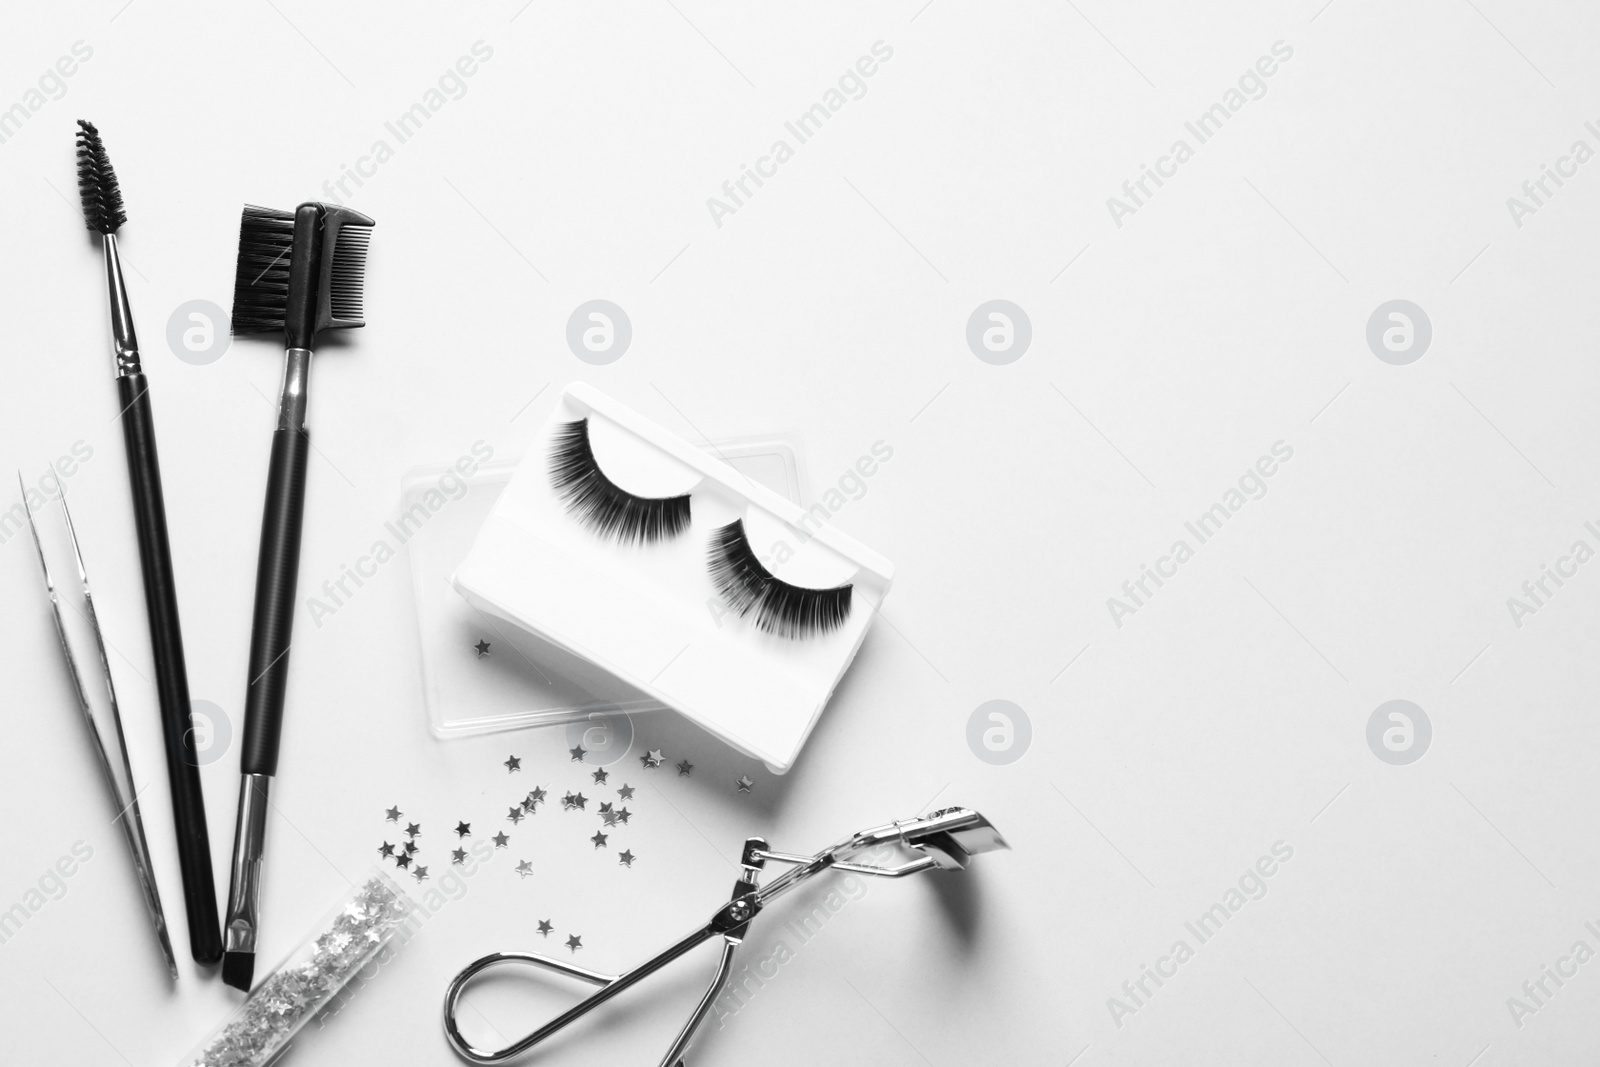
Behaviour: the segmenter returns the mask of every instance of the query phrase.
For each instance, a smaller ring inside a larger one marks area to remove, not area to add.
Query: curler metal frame
[[[480,1065],[502,1064],[521,1056],[558,1031],[705,942],[721,938],[721,954],[711,982],[661,1062],[661,1067],[676,1067],[731,973],[734,956],[752,921],[766,905],[812,877],[829,870],[896,879],[934,869],[962,870],[977,853],[1009,848],[1002,836],[981,814],[968,808],[950,807],[920,817],[865,830],[811,856],[773,851],[762,837],[747,838],[741,856],[742,875],[735,883],[730,898],[704,925],[622,976],[602,974],[546,955],[521,952],[493,953],[474,961],[456,975],[448,987],[443,1008],[443,1026],[450,1045],[463,1060]],[[486,1050],[471,1045],[458,1029],[458,1003],[469,985],[484,971],[507,964],[530,965],[554,971],[599,987],[594,993],[524,1037],[500,1050]],[[921,855],[893,867],[859,862],[852,858],[883,846],[900,846]],[[765,886],[757,882],[768,861],[791,865]]]

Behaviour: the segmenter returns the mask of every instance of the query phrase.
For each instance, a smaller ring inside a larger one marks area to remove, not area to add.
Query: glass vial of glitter
[[[240,1009],[180,1063],[180,1067],[264,1067],[349,981],[393,942],[398,945],[407,941],[418,919],[408,894],[380,869],[373,868],[272,972],[256,986]]]

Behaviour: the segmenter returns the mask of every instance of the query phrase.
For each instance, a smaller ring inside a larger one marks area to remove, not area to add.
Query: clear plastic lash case
[[[578,721],[606,711],[634,713],[672,708],[780,775],[787,771],[852,659],[892,580],[892,565],[806,508],[804,473],[797,440],[781,436],[694,446],[581,382],[567,387],[520,462],[490,461],[465,478],[460,497],[436,509],[405,545],[411,557],[425,697],[431,726],[439,737]],[[675,537],[644,545],[621,544],[598,536],[569,513],[549,478],[551,439],[560,426],[586,418],[595,459],[607,478],[640,497],[692,494],[691,525]],[[787,582],[818,589],[850,582],[853,602],[843,626],[795,639],[765,632],[724,605],[707,568],[707,548],[712,531],[741,518],[752,548],[774,575]],[[402,507],[427,503],[451,468],[414,470],[406,479]]]

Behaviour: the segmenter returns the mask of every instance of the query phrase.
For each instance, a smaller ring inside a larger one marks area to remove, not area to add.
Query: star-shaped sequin
[[[419,824],[411,823],[406,826],[406,835],[413,838],[419,835],[421,831],[421,828]]]
[[[488,655],[491,644],[485,640],[481,639],[474,647],[478,658],[482,658]]]
[[[631,867],[635,858],[634,854],[629,850],[625,850],[618,855],[620,865]]]
[[[414,840],[405,842],[401,849],[406,856],[412,856],[418,851],[419,847],[416,842]]]
[[[584,808],[586,803],[586,799],[581,793],[575,794],[570,792],[565,794],[562,800],[564,810],[580,810]]]
[[[597,810],[599,814],[603,815],[612,811],[613,806],[611,802],[602,802]]]
[[[575,953],[577,949],[582,947],[581,937],[578,935],[570,935],[566,942],[566,946]]]
[[[751,792],[755,783],[746,775],[742,775],[736,781],[737,791],[747,793]]]
[[[596,849],[606,847],[607,835],[602,832],[598,831],[590,838]]]
[[[625,807],[617,810],[616,813],[619,822],[626,825],[631,817],[631,812]]]
[[[515,805],[509,809],[507,819],[515,824],[519,823],[526,813],[520,805]]]
[[[546,937],[553,931],[553,924],[548,920],[540,920],[537,929],[539,934]]]
[[[686,777],[691,775],[694,766],[686,759],[676,764],[676,768],[679,776]]]
[[[592,772],[592,779],[595,784],[604,784],[607,782],[609,775],[603,768],[599,768]]]
[[[454,832],[457,834],[458,838],[463,838],[471,835],[470,823],[464,822],[458,822]]]
[[[609,811],[601,814],[605,827],[611,827],[616,826],[620,818],[619,812]]]
[[[379,849],[380,856],[387,858],[392,857],[396,847],[384,840]]]
[[[398,822],[403,813],[396,807],[392,807],[386,810],[386,821],[394,822]]]
[[[650,750],[640,756],[641,763],[647,769],[652,769],[659,768],[664,762],[664,756],[661,750]]]
[[[503,848],[507,846],[509,840],[508,836],[503,831],[493,836],[493,840],[496,848]]]
[[[587,752],[581,744],[574,747],[569,750],[570,761],[575,762],[583,762]]]
[[[413,877],[420,883],[426,880],[428,876],[427,872],[429,868],[419,864],[413,873]]]
[[[395,855],[395,862],[401,869],[408,868],[411,864],[411,856],[404,853]]]
[[[504,764],[508,768],[508,773],[520,771],[520,766],[521,762],[520,758],[510,754]]]
[[[530,876],[533,872],[533,868],[530,861],[524,860],[518,863],[515,868],[516,872],[519,876],[524,878]]]
[[[636,789],[627,784],[625,784],[617,790],[619,797],[624,800],[632,800]]]
[[[452,863],[457,865],[464,864],[468,854],[464,848],[457,848],[451,851]]]

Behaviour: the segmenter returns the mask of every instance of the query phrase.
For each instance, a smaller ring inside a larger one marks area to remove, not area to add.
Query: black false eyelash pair
[[[557,428],[550,460],[550,471],[554,488],[571,514],[601,537],[627,544],[646,544],[675,537],[690,527],[691,495],[647,499],[628,492],[611,481],[599,467],[590,444],[587,418]],[[708,548],[708,566],[714,585],[736,615],[753,618],[755,627],[765,632],[792,638],[830,631],[842,625],[850,613],[852,584],[820,589],[797,586],[777,578],[761,564],[745,533],[742,519],[737,519],[713,532]]]

